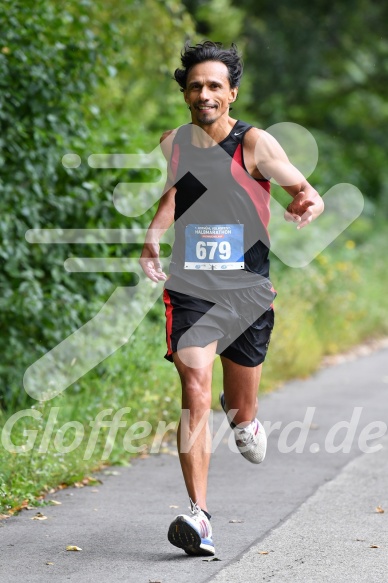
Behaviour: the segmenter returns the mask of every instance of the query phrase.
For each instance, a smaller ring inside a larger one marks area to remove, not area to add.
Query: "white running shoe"
[[[170,543],[177,547],[182,548],[188,555],[196,555],[211,556],[215,554],[214,544],[212,538],[212,528],[209,520],[199,506],[190,499],[190,506],[191,516],[182,514],[175,517],[168,530],[168,539]]]
[[[267,440],[265,432],[263,427],[256,417],[247,427],[240,427],[236,426],[233,430],[235,435],[235,439],[237,447],[243,457],[252,463],[259,464],[264,460],[266,454]]]
[[[235,440],[239,451],[249,462],[259,464],[264,460],[266,454],[267,440],[265,432],[263,427],[256,417],[253,422],[248,426],[244,428],[240,428],[230,420],[229,423],[235,434]],[[219,396],[220,403],[225,413],[227,414],[224,393],[222,392]],[[256,412],[258,407],[258,403],[256,399]]]

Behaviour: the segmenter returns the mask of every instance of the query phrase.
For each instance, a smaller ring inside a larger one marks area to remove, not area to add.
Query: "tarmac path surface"
[[[45,521],[31,520],[36,510],[25,511],[0,523],[0,581],[6,583],[74,582],[129,583],[252,583],[261,582],[282,583],[339,583],[388,583],[388,350],[384,349],[353,361],[322,369],[309,379],[290,382],[272,393],[260,398],[259,419],[271,428],[266,460],[258,466],[250,464],[236,450],[223,413],[215,412],[213,431],[217,442],[210,466],[208,506],[211,513],[217,560],[206,560],[202,557],[190,557],[167,541],[168,525],[177,513],[188,512],[188,504],[178,459],[173,448],[170,454],[151,455],[146,459],[136,459],[129,468],[113,468],[98,475],[103,483],[97,487],[71,488],[48,496],[62,503],[40,509],[48,517]],[[68,544],[83,548],[80,552],[65,551]]]

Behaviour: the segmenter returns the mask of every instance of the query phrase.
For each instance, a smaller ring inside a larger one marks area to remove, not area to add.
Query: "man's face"
[[[209,125],[214,123],[222,116],[226,114],[228,116],[230,103],[234,102],[237,96],[238,89],[230,87],[228,75],[228,69],[224,63],[217,61],[206,61],[192,67],[188,74],[186,89],[184,93],[185,102],[190,106],[193,123],[198,123],[204,125]]]

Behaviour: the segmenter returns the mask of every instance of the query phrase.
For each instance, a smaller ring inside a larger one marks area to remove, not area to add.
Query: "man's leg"
[[[196,347],[184,348],[173,354],[174,363],[180,376],[182,387],[182,415],[178,430],[178,449],[183,476],[189,496],[203,510],[207,510],[206,499],[208,471],[211,451],[211,437],[208,423],[208,419],[211,407],[211,389],[213,360],[218,342],[213,342],[204,348]],[[178,355],[182,355],[183,362]]]
[[[224,370],[224,393],[221,397],[221,403],[226,413],[230,410],[235,413],[233,419],[229,418],[235,437],[236,444],[239,451],[246,459],[252,463],[259,464],[264,460],[266,453],[267,441],[264,429],[256,417],[257,407],[257,392],[260,379],[262,364],[253,367],[249,367],[238,364],[225,357],[221,357]]]
[[[236,363],[225,357],[221,356],[222,366],[223,366],[224,392],[225,406],[227,411],[232,409],[237,410],[236,414],[233,418],[233,422],[237,425],[242,424],[241,426],[248,425],[256,416],[258,404],[257,400],[257,396],[262,370],[262,364],[252,367],[243,366]]]
[[[204,348],[196,347],[184,348],[173,354],[174,363],[180,375],[182,386],[182,415],[178,430],[178,447],[181,466],[190,501],[191,515],[181,514],[176,517],[170,525],[168,532],[168,539],[173,545],[183,549],[188,555],[198,555],[211,556],[215,554],[210,516],[207,512],[206,499],[207,481],[211,447],[211,439],[208,423],[211,404],[211,387],[213,360],[217,344],[216,340]]]

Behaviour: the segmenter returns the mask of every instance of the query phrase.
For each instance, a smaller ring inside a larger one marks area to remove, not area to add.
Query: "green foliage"
[[[247,56],[247,68],[254,79],[251,108],[265,124],[292,121],[325,135],[324,141],[330,145],[325,152],[327,165],[334,164],[334,169],[328,168],[325,177],[327,186],[344,181],[354,182],[365,195],[375,200],[383,200],[386,172],[382,154],[387,144],[384,127],[388,112],[384,89],[388,81],[388,43],[385,24],[388,16],[387,5],[375,4],[360,0],[351,3],[313,4],[300,0],[291,4],[282,1],[275,12],[271,3],[266,3],[257,10],[257,6],[248,0],[249,16],[246,21],[246,33],[249,37]]]
[[[136,452],[131,448],[147,449],[155,441],[156,452],[165,451],[165,442],[169,435],[164,432],[165,424],[178,421],[180,409],[180,394],[178,377],[172,364],[163,359],[165,343],[161,325],[145,320],[127,344],[108,359],[103,366],[90,372],[79,383],[50,401],[36,402],[10,427],[11,433],[7,432],[13,444],[22,448],[17,454],[0,446],[0,513],[19,507],[26,501],[31,505],[39,495],[46,495],[51,488],[63,484],[70,485],[81,481],[84,476],[105,464],[128,465]],[[111,420],[119,411],[123,425],[118,427],[117,435],[108,442],[109,428],[103,422]],[[144,438],[137,438],[138,432],[134,423],[145,422],[150,426],[151,434]],[[92,435],[93,424],[100,413],[106,411],[95,441]],[[78,447],[67,453],[62,447],[70,447],[78,434],[80,438]],[[11,414],[0,413],[0,430],[4,427]],[[45,431],[50,435],[45,449],[41,444]],[[28,445],[28,435],[32,435],[34,440],[32,449]],[[66,430],[66,424],[70,421],[77,426]],[[50,413],[55,421],[54,425],[49,425]],[[30,412],[34,412],[40,416],[32,419]],[[104,454],[107,443],[111,445],[110,450]],[[124,437],[133,425],[133,432]],[[155,440],[155,431],[159,434]]]
[[[108,9],[102,11],[100,17],[114,27],[115,33],[121,40],[121,50],[112,55],[109,68],[110,74],[98,88],[91,102],[93,111],[97,112],[100,124],[98,130],[94,135],[94,147],[101,146],[106,149],[122,145],[125,150],[139,148],[149,152],[158,144],[161,133],[189,121],[182,96],[172,75],[173,71],[180,65],[179,58],[180,52],[186,40],[194,35],[194,22],[179,0],[169,0],[165,3],[154,0],[110,0]]]
[[[0,406],[14,409],[30,402],[22,387],[23,373],[28,366],[94,315],[111,294],[117,284],[132,285],[135,281],[131,274],[68,274],[62,265],[68,256],[117,257],[133,253],[127,246],[97,245],[67,245],[33,245],[26,242],[25,233],[30,228],[124,228],[149,224],[150,212],[135,222],[119,214],[112,204],[112,192],[118,181],[143,180],[145,172],[100,170],[92,170],[84,163],[78,168],[65,168],[61,163],[62,156],[70,151],[77,153],[83,162],[91,152],[136,151],[141,143],[153,149],[158,142],[161,127],[175,114],[176,99],[168,97],[167,87],[172,82],[169,75],[172,61],[190,29],[191,21],[177,0],[161,4],[155,0],[111,2],[109,8],[101,1],[70,2],[64,6],[51,0],[39,0],[33,5],[26,0],[5,0],[0,9],[0,27],[3,32],[0,49],[0,224],[2,239],[0,254],[3,268],[0,277],[1,297],[0,301],[1,321]],[[145,130],[152,122],[157,129],[144,140]],[[138,112],[143,111],[143,126]]]
[[[35,3],[7,0],[1,4],[0,27],[3,31],[0,52],[0,118],[1,129],[0,156],[1,171],[0,192],[0,222],[2,241],[0,254],[3,267],[0,277],[1,295],[1,330],[0,349],[2,354],[0,400],[3,406],[17,406],[26,399],[21,388],[22,375],[27,365],[66,336],[70,331],[79,326],[95,307],[92,300],[96,293],[106,295],[112,284],[100,276],[91,276],[84,281],[67,275],[62,265],[71,250],[65,246],[44,247],[28,244],[25,239],[26,230],[33,228],[85,228],[97,216],[102,217],[108,196],[89,181],[89,171],[83,167],[79,170],[65,169],[60,160],[72,145],[80,151],[89,134],[80,106],[84,97],[101,81],[107,66],[101,46],[104,40],[96,34],[97,16],[92,2],[85,1],[67,8],[47,0],[39,0]]]
[[[240,37],[245,16],[245,12],[240,7],[234,6],[230,0],[211,0],[208,2],[201,2],[195,7],[193,6],[194,11],[198,24],[197,28],[198,36],[201,34],[208,36],[213,40],[221,42],[226,45],[230,44]]]
[[[380,254],[385,246],[386,223],[381,224],[376,231],[372,221],[361,217],[344,233],[308,266],[302,269],[285,268],[279,261],[273,260],[272,280],[279,294],[275,301],[276,322],[263,381],[263,389],[269,389],[274,383],[298,376],[306,376],[312,373],[319,365],[323,356],[343,352],[368,338],[382,336],[388,333],[387,319],[388,299],[385,290],[388,283],[384,257]]]

